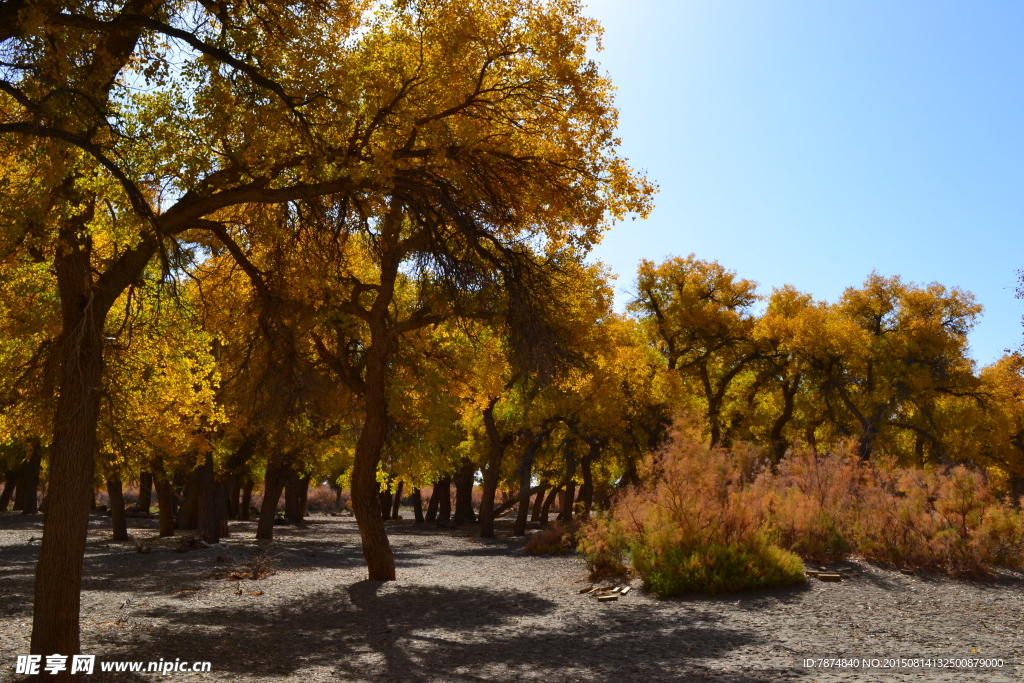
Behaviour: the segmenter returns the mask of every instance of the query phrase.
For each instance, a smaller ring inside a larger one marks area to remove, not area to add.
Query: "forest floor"
[[[497,540],[476,539],[474,524],[455,531],[401,521],[387,523],[396,556],[398,581],[386,583],[366,581],[356,525],[350,517],[313,516],[304,526],[276,526],[274,542],[265,548],[254,541],[255,523],[233,522],[224,546],[176,553],[181,538],[156,539],[155,520],[130,520],[130,532],[153,548],[149,554],[139,554],[131,543],[110,542],[109,518],[94,514],[90,522],[82,595],[82,652],[97,655],[96,672],[83,681],[254,681],[279,683],[317,681],[834,681],[845,680],[1010,681],[1024,676],[1024,574],[1003,571],[988,582],[964,582],[936,576],[911,575],[857,561],[830,566],[852,575],[835,584],[812,579],[804,586],[716,598],[659,600],[636,588],[614,603],[578,593],[587,583],[584,562],[577,556],[531,557],[500,519]],[[0,681],[15,681],[15,656],[29,652],[33,576],[41,532],[41,517],[0,512]],[[804,659],[842,658],[878,659],[879,667],[893,659],[1002,658],[1002,668],[955,667],[835,668],[807,667]],[[211,673],[132,674],[99,672],[101,662],[211,661]],[[258,580],[229,580],[231,571],[249,572],[265,553],[275,573]]]

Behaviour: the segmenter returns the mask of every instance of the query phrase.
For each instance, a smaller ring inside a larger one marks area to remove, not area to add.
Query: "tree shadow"
[[[648,672],[658,680],[682,680],[711,671],[716,660],[725,660],[735,649],[761,641],[753,631],[726,628],[703,615],[667,621],[648,605],[623,603],[613,606],[588,602],[581,606],[592,618],[584,619],[533,593],[512,589],[404,585],[364,580],[339,590],[323,590],[279,604],[242,597],[218,605],[148,616],[164,616],[162,625],[125,634],[129,640],[105,642],[105,657],[142,660],[185,658],[212,660],[216,671],[228,671],[234,676],[285,676],[313,667],[327,667],[343,680],[417,681],[438,680],[505,680],[539,672],[562,673],[597,681],[622,680]],[[747,681],[741,673],[729,680]]]

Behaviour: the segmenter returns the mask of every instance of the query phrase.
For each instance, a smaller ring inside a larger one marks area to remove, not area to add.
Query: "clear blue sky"
[[[618,224],[594,253],[618,273],[619,305],[628,298],[638,260],[695,253],[759,282],[763,293],[786,283],[833,302],[845,287],[862,283],[872,269],[919,283],[936,281],[972,291],[986,310],[971,337],[972,356],[983,365],[1021,344],[1024,303],[1014,297],[1018,269],[1024,268],[1021,234],[1024,223],[1024,2],[720,0],[589,0],[589,13],[605,26],[604,51],[594,55],[616,83],[623,154],[661,186],[651,219]]]

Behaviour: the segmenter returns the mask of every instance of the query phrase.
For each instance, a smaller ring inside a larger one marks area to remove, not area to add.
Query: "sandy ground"
[[[255,544],[253,523],[234,523],[226,546],[176,553],[179,539],[157,539],[153,520],[131,520],[133,533],[153,547],[150,554],[138,554],[133,545],[110,542],[109,517],[91,518],[82,597],[83,652],[97,655],[97,673],[82,680],[274,681],[722,681],[837,680],[1012,681],[1024,679],[1024,576],[1005,571],[989,582],[962,582],[934,576],[910,576],[857,561],[834,566],[853,575],[836,584],[811,579],[804,587],[711,599],[658,600],[637,588],[616,602],[600,603],[578,591],[587,584],[583,561],[575,556],[531,557],[501,524],[497,541],[475,539],[473,525],[454,531],[402,521],[388,523],[398,564],[398,581],[385,583],[366,581],[356,528],[351,518],[314,517],[303,527],[276,527],[277,539],[266,549]],[[42,518],[0,512],[0,681],[15,681],[15,656],[29,652],[32,582]],[[211,673],[100,673],[101,662],[158,660],[211,661]],[[227,573],[251,569],[255,558],[268,551],[275,574],[259,580],[227,580]],[[806,666],[805,659],[874,659],[879,668]],[[900,658],[933,660],[932,665],[880,668]],[[1002,660],[1002,667],[978,668],[977,662],[945,660]]]

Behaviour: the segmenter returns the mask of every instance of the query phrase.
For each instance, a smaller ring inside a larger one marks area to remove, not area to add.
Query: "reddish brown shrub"
[[[572,524],[564,525],[557,522],[544,530],[531,532],[523,549],[528,553],[536,555],[561,555],[572,551],[576,544],[575,537],[578,527]]]
[[[715,450],[688,438],[679,437],[642,467],[642,484],[620,493],[609,513],[598,518],[582,532],[579,547],[594,574],[621,570],[629,562],[651,588],[664,595],[685,592],[724,592],[802,581],[802,567],[791,553],[818,560],[833,560],[852,554],[901,566],[935,570],[953,575],[984,576],[992,564],[1024,565],[1024,520],[1019,509],[995,496],[984,472],[963,466],[926,469],[900,468],[887,461],[861,463],[849,446],[821,456],[796,448],[772,471],[765,460],[747,446]]]

